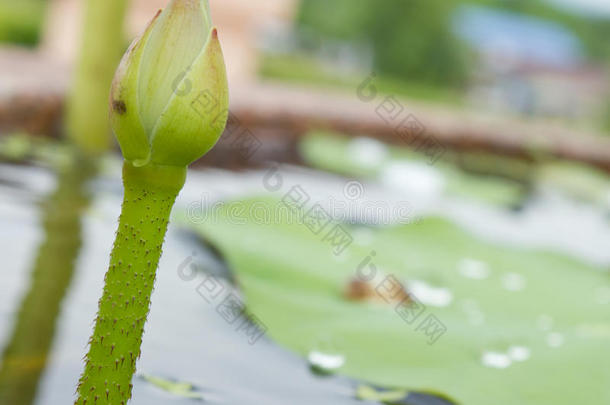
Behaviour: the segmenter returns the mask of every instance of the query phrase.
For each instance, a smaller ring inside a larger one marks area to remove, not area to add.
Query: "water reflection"
[[[26,236],[18,235],[24,229],[31,235],[38,224],[30,219],[33,215],[28,203],[33,195],[26,190],[8,187],[8,204],[2,206],[2,226],[0,234],[0,249],[11,261],[3,269],[2,290],[11,294],[0,294],[0,340],[7,348],[4,360],[2,404],[32,404],[39,405],[71,403],[82,366],[82,358],[91,329],[91,320],[97,308],[97,300],[103,287],[104,270],[107,266],[108,252],[113,240],[122,197],[120,178],[116,175],[96,177],[89,209],[84,212],[89,195],[75,193],[84,179],[63,180],[43,206],[45,231],[56,229],[40,246],[34,274],[19,274],[20,262],[28,253]],[[201,394],[209,404],[286,404],[354,405],[363,403],[355,397],[355,382],[337,375],[322,379],[310,372],[307,361],[275,345],[268,339],[262,339],[255,345],[250,345],[246,336],[235,331],[201,295],[198,287],[207,278],[202,269],[223,279],[232,278],[212,250],[202,248],[199,240],[181,233],[174,225],[170,226],[159,271],[150,315],[143,343],[143,355],[138,364],[138,377],[134,379],[134,404],[159,405],[186,403],[194,400],[187,397],[194,393]],[[1,173],[13,184],[30,179],[34,168],[15,166]],[[180,276],[179,269],[191,255],[197,276],[190,282]],[[27,285],[20,306],[13,310],[12,304],[22,283]],[[17,312],[16,325],[12,325],[4,317]],[[82,233],[82,243],[76,264],[74,259]],[[62,273],[51,273],[50,268],[60,268]],[[81,230],[77,212],[83,213]],[[193,386],[195,391],[187,391],[185,383]],[[16,215],[25,209],[27,215]]]
[[[88,204],[89,195],[84,186],[94,173],[93,165],[88,161],[76,161],[59,172],[57,187],[42,204],[44,239],[39,247],[31,274],[30,285],[21,303],[14,322],[14,328],[3,353],[0,369],[0,404],[13,405],[28,405],[33,403],[36,396],[40,378],[46,367],[50,349],[54,339],[57,320],[61,310],[61,304],[73,278],[75,263],[81,244],[81,214]]]

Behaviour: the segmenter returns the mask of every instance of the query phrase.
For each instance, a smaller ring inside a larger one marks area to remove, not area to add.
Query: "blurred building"
[[[259,49],[258,45],[262,37],[292,27],[299,0],[259,0],[255,1],[231,0],[212,0],[211,4],[214,22],[219,28],[220,36],[227,61],[227,68],[233,84],[240,84],[255,81],[258,73]]]
[[[591,118],[597,115],[603,107],[608,93],[607,78],[603,69],[589,64],[583,55],[582,45],[577,37],[561,25],[540,19],[482,7],[464,6],[459,9],[454,18],[454,32],[474,50],[478,59],[470,90],[470,98],[477,107],[488,108],[504,112],[508,111],[528,115],[567,118],[577,120]]]
[[[214,23],[219,29],[219,35],[225,55],[230,81],[233,85],[256,80],[258,62],[257,43],[262,33],[270,27],[280,27],[287,24],[291,26],[300,0],[258,0],[254,2],[239,0],[210,0]],[[78,46],[83,0],[50,0],[50,4],[46,24],[44,38],[41,46],[43,51],[68,65],[74,61]],[[127,24],[127,32],[131,39],[141,32],[157,10],[166,6],[170,0],[131,0]]]

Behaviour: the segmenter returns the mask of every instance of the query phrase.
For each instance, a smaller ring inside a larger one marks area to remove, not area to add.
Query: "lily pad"
[[[272,223],[263,225],[253,220],[236,222],[231,220],[232,204],[220,208],[213,222],[197,225],[198,232],[220,250],[236,273],[248,303],[249,310],[264,322],[272,339],[305,356],[323,340],[332,340],[345,361],[340,373],[380,386],[401,387],[410,392],[439,392],[467,405],[610,404],[610,276],[605,269],[586,264],[560,253],[530,250],[496,245],[474,238],[458,227],[442,219],[430,218],[411,225],[385,228],[369,228],[341,225],[354,241],[343,253],[336,255],[329,237],[333,224],[314,234],[305,224],[289,223],[280,217]],[[409,299],[397,304],[393,301],[348,299],[346,288],[354,278],[371,273],[373,268],[377,274],[374,291],[388,291],[387,277],[394,276],[406,289]],[[277,209],[278,201],[269,198],[240,201],[240,208]]]
[[[447,158],[448,152],[438,161],[432,162],[425,156],[405,147],[390,146],[371,138],[351,138],[330,132],[313,132],[300,143],[300,150],[305,161],[313,167],[345,175],[373,179],[382,179],[397,175],[414,176],[412,172],[427,173],[435,172],[437,177],[443,179],[444,191],[447,195],[479,201],[493,205],[514,206],[522,202],[528,191],[524,183],[502,177],[488,177],[471,174],[460,170],[445,160],[454,160],[456,157]],[[404,169],[397,173],[394,169],[398,166]]]
[[[554,162],[543,165],[537,172],[537,179],[540,184],[550,186],[567,194],[574,198],[592,203],[597,204],[604,208],[610,208],[610,177],[603,171],[582,164],[570,162]]]

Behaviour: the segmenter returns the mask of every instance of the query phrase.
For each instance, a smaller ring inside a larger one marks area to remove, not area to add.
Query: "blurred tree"
[[[404,79],[446,85],[458,85],[463,81],[466,71],[464,47],[451,35],[451,13],[453,6],[451,2],[423,0],[336,0],[330,3],[322,0],[304,0],[299,18],[302,24],[322,34],[338,38],[360,40],[370,42],[374,48],[374,65],[378,73]]]
[[[380,74],[393,76],[405,80],[452,86],[459,86],[466,77],[470,54],[467,47],[454,38],[451,29],[451,21],[455,8],[463,4],[476,4],[493,7],[546,19],[560,23],[573,30],[583,41],[587,55],[593,60],[610,60],[610,43],[606,39],[610,33],[610,18],[589,18],[560,9],[543,0],[334,0],[330,2],[322,0],[303,0],[299,18],[300,25],[318,33],[322,38],[327,37],[368,42],[374,45],[376,71]]]
[[[370,0],[335,0],[331,1],[323,0],[303,0],[299,16],[299,21],[303,24],[317,31],[321,34],[343,39],[349,39],[358,38],[365,39],[368,35],[366,29],[372,17],[370,15],[374,2]]]
[[[30,46],[34,46],[38,43],[46,6],[46,0],[0,0],[0,42],[7,42]]]
[[[375,50],[375,67],[382,73],[407,79],[414,79],[436,84],[460,85],[464,81],[467,70],[466,65],[465,48],[451,33],[451,18],[453,6],[447,1],[413,0],[375,0],[372,9],[373,18],[370,24],[370,31]]]

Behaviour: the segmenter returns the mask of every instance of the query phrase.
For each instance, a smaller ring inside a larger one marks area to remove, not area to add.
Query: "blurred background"
[[[229,72],[231,106],[228,127],[215,149],[194,164],[177,205],[160,269],[132,403],[160,404],[202,401],[210,403],[277,404],[540,404],[610,404],[610,64],[610,1],[598,0],[210,0]],[[94,75],[116,67],[119,59],[105,52],[109,43],[122,53],[166,0],[112,0],[123,7],[112,36],[104,34],[99,0],[0,0],[0,251],[5,259],[0,294],[0,404],[53,404],[71,401],[101,287],[121,200],[120,153],[115,144],[99,158],[99,168],[76,165],[66,135],[76,131],[84,139],[98,127],[111,143],[105,109],[72,99],[81,77],[100,84],[100,104],[106,104],[107,75]],[[253,317],[254,331],[228,321],[210,296],[209,279]],[[187,94],[194,108],[206,108],[196,92]],[[81,119],[75,126],[70,111]]]

